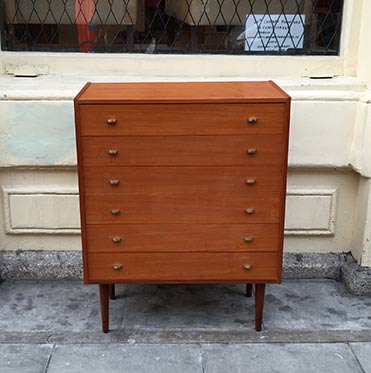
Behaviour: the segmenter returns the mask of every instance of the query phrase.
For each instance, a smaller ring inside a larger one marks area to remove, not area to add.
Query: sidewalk
[[[7,282],[0,284],[0,372],[182,372],[315,372],[371,372],[371,298],[352,296],[344,290],[341,284],[331,280],[287,280],[281,285],[268,285],[266,296],[263,333],[254,332],[254,298],[245,298],[243,285],[117,285],[117,300],[110,301],[110,334],[101,333],[99,300],[97,286],[85,286],[79,281],[31,282]]]

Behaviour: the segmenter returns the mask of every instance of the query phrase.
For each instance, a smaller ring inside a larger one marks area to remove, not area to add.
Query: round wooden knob
[[[248,118],[247,121],[249,124],[255,124],[257,121],[257,117],[254,117],[252,116]]]

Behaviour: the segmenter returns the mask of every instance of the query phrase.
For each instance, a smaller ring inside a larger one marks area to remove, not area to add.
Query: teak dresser
[[[265,283],[281,283],[284,218],[286,187],[290,97],[271,81],[265,82],[163,83],[107,83],[87,84],[75,99],[75,107],[84,274],[84,284],[99,284],[103,331],[108,332],[108,298],[114,298],[114,283],[246,283],[246,295],[250,297],[255,283],[255,324],[257,332],[261,330]]]

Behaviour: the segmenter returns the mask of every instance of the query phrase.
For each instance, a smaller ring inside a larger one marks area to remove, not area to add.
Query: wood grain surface
[[[252,198],[238,194],[199,194],[194,195],[136,195],[135,199],[130,196],[85,196],[85,215],[87,224],[140,224],[163,223],[192,223],[205,224],[220,223],[224,224],[251,223],[278,223],[280,215],[280,197]],[[246,214],[245,209],[254,209],[254,214]],[[112,215],[111,210],[120,210],[119,215]]]
[[[102,167],[86,166],[82,170],[86,184],[85,195],[110,195],[165,194],[226,193],[239,194],[252,197],[257,196],[280,196],[282,187],[282,177],[280,168],[272,166],[263,167],[255,166],[213,166],[195,167],[191,166],[173,167]]]
[[[271,103],[276,102],[286,102],[289,96],[271,81],[261,81],[259,82],[184,82],[148,83],[96,83],[92,84],[83,92],[79,98],[79,104],[86,104],[137,103],[145,104],[149,103],[239,103],[250,103],[262,101]]]
[[[151,135],[155,136],[162,135],[228,135],[239,134],[243,135],[250,134],[281,134],[284,130],[285,104],[179,104],[152,104],[144,105],[138,104],[128,105],[82,105],[80,111],[82,121],[81,136],[94,136]],[[248,118],[256,118],[256,123],[249,123]],[[117,122],[111,125],[106,122],[113,119]]]
[[[89,265],[90,281],[95,282],[140,282],[144,283],[149,282],[159,283],[164,282],[188,282],[239,281],[246,282],[264,279],[267,283],[277,280],[278,255],[274,253],[256,253],[252,254],[238,253],[150,253],[120,253],[108,255],[100,253],[90,253],[89,258]],[[243,265],[250,265],[253,267],[248,270],[244,269]],[[118,270],[113,269],[114,265],[122,267]]]
[[[88,166],[171,166],[180,165],[184,166],[237,165],[262,165],[267,166],[272,165],[281,166],[283,157],[283,141],[282,136],[274,135],[252,135],[250,136],[158,136],[154,137],[150,136],[114,137],[82,137],[81,141],[83,165]],[[256,154],[251,155],[247,153],[249,149],[256,149]],[[117,155],[113,156],[108,154],[109,150],[118,151]]]
[[[88,252],[114,253],[123,252],[226,252],[234,251],[251,252],[277,252],[279,248],[279,224],[273,224],[269,225],[263,224],[170,224],[144,224],[140,225],[132,224],[118,225],[87,225],[86,230]]]

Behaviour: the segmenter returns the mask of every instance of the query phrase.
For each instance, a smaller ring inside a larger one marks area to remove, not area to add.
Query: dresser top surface
[[[213,102],[228,103],[257,102],[261,101],[268,102],[286,102],[290,97],[272,81],[262,81],[260,82],[177,82],[155,83],[88,83],[82,90],[75,99],[80,104],[117,103],[204,103]]]

